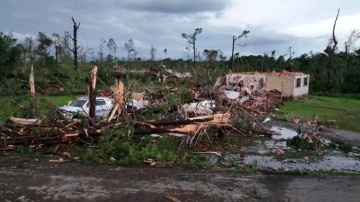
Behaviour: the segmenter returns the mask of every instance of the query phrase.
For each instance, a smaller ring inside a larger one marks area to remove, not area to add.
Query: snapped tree
[[[150,60],[153,61],[155,60],[156,48],[153,47],[153,44],[150,49]]]
[[[250,32],[249,30],[245,30],[242,32],[243,33],[237,36],[233,35],[235,36],[232,36],[232,48],[231,63],[230,61],[231,66],[230,67],[231,71],[233,71],[233,60],[234,56],[235,42],[241,38],[243,37],[247,37],[247,34],[251,33]]]
[[[136,58],[137,53],[135,49],[135,44],[133,40],[131,39],[129,39],[127,43],[126,41],[124,45],[128,55],[127,56],[128,61],[130,61]]]
[[[327,71],[327,84],[329,91],[331,88],[331,76],[332,62],[334,55],[335,51],[337,48],[338,41],[336,40],[335,33],[335,29],[337,21],[339,14],[340,10],[339,8],[334,22],[332,33],[332,38],[331,38],[329,43],[326,49],[325,48],[325,53],[327,53],[329,57],[329,59],[326,67]]]
[[[107,43],[107,41],[105,39],[101,38],[100,41],[99,48],[99,52],[98,52],[101,64],[103,62],[104,58],[104,48]]]
[[[193,67],[195,70],[196,58],[196,45],[197,35],[201,33],[202,33],[202,28],[196,28],[194,32],[195,33],[190,34],[182,33],[182,37],[186,39],[188,43],[192,46],[193,52]]]
[[[113,61],[115,61],[115,65],[117,65],[117,62],[115,58],[116,58],[115,55],[116,55],[117,47],[115,40],[113,38],[109,38],[107,45],[107,46],[109,50],[108,58],[108,62],[111,63]]]
[[[67,49],[72,53],[73,53],[73,63],[76,70],[78,70],[78,51],[80,48],[80,46],[78,46],[78,31],[80,27],[80,22],[76,22],[74,18],[75,17],[72,17],[73,27],[73,32],[71,36],[67,31],[66,33],[66,37],[70,38],[73,43],[73,47],[71,48],[68,43],[65,43]]]

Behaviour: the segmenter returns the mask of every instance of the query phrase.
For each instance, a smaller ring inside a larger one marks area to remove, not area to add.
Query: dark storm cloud
[[[150,12],[163,13],[175,13],[179,14],[184,13],[189,13],[208,12],[206,11],[215,12],[220,11],[226,8],[228,5],[227,1],[211,0],[177,0],[179,1],[169,0],[127,0],[121,2],[124,8],[135,10]]]
[[[203,31],[198,37],[197,45],[198,51],[202,53],[204,49],[220,49],[228,58],[231,53],[232,36],[240,34],[244,30],[250,30],[249,36],[238,41],[238,44],[248,44],[244,48],[236,44],[235,51],[243,55],[253,54],[260,55],[276,50],[276,55],[284,55],[289,46],[299,55],[310,51],[322,51],[327,43],[328,37],[320,36],[316,38],[306,38],[290,33],[281,33],[281,30],[287,27],[273,27],[265,23],[254,23],[251,17],[263,14],[257,13],[244,17],[243,21],[250,24],[238,22],[232,24],[219,22],[213,23],[214,19],[225,19],[231,1],[209,0],[109,0],[102,1],[94,0],[0,0],[0,31],[7,32],[13,32],[20,42],[27,36],[36,36],[39,31],[49,35],[56,33],[63,35],[65,31],[72,31],[72,16],[77,22],[81,22],[79,37],[80,45],[93,48],[95,56],[97,55],[100,39],[114,38],[118,46],[117,54],[120,58],[127,54],[123,44],[129,39],[133,39],[140,57],[148,60],[152,44],[157,50],[157,58],[165,57],[163,51],[166,47],[168,51],[167,57],[176,58],[187,57],[186,47],[188,46],[186,40],[181,37],[182,33],[193,33],[195,28],[202,27]],[[230,18],[243,19],[235,14]]]

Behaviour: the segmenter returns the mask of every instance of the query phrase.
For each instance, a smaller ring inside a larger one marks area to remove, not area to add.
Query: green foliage
[[[299,149],[304,150],[309,148],[309,145],[307,141],[298,135],[287,141],[287,144],[288,146],[292,146],[296,148],[297,149]]]
[[[200,169],[205,167],[208,166],[208,162],[206,158],[203,156],[190,153],[186,152],[185,153],[182,159],[184,163],[184,167],[185,166],[192,168]]]
[[[142,137],[133,134],[134,128],[130,125],[126,125],[126,124],[114,130],[103,130],[98,146],[98,150],[88,150],[86,157],[87,161],[108,162],[125,165],[132,164],[138,164],[150,159],[157,163],[163,163],[165,164],[174,162],[177,159],[178,155],[177,149],[180,144],[179,140],[173,137],[163,136],[160,138],[155,138],[146,136]]]
[[[28,86],[23,83],[20,82],[15,79],[6,79],[8,80],[4,80],[0,85],[0,96],[6,96],[23,95],[28,93]]]
[[[290,146],[291,146],[297,149],[306,150],[315,150],[319,149],[320,141],[315,139],[311,143],[300,135],[298,135],[289,140],[287,140],[287,145]]]
[[[33,116],[29,101],[29,97],[25,96],[7,96],[0,98],[0,120],[5,120],[9,117],[12,116],[26,118],[32,118]],[[57,107],[67,104],[68,101],[72,99],[70,96],[48,96],[44,97],[36,97],[36,110],[39,117],[46,117],[49,119],[57,117],[56,110]]]
[[[0,32],[0,79],[8,78],[13,76],[17,70],[18,68],[17,64],[18,64],[20,58],[21,52],[21,46],[18,44],[16,44],[17,41],[11,34],[7,35],[2,32]]]

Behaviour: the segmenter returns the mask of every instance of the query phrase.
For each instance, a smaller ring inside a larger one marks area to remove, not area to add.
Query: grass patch
[[[8,96],[4,97],[0,97],[0,120],[5,120],[9,117],[12,116],[26,118],[31,118],[30,113],[31,115],[30,105],[30,101],[28,96]],[[55,106],[60,106],[65,105],[69,102],[68,101],[73,99],[72,97],[68,96],[40,96],[36,98],[37,104],[37,110],[39,115],[43,114],[47,114],[52,111],[51,109]]]
[[[285,119],[290,121],[294,118],[300,118],[303,120],[309,120],[318,117],[324,120],[335,120],[338,128],[343,129],[360,132],[360,125],[357,123],[360,118],[360,99],[348,98],[333,97],[315,96],[310,96],[308,100],[294,101],[286,102],[284,106],[281,108],[282,112],[281,114],[277,115],[278,118]]]

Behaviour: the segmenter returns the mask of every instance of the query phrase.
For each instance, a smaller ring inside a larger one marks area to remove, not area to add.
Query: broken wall
[[[295,97],[308,94],[309,90],[309,87],[310,75],[304,75],[300,76],[295,76],[294,83],[294,89],[293,96]],[[300,86],[297,86],[298,79],[300,79]],[[306,80],[307,78],[307,82]]]
[[[261,74],[257,75],[258,74],[253,75],[243,74],[238,74],[241,76],[248,78],[254,82],[257,83],[257,84],[259,88],[263,87],[263,86],[266,82],[267,77],[265,76],[267,75],[259,75]]]
[[[281,92],[282,94],[282,96],[293,96],[294,90],[294,84],[295,80],[293,76],[286,76],[272,75],[268,75],[266,81],[266,87],[265,85],[266,90],[270,90],[275,89]]]

